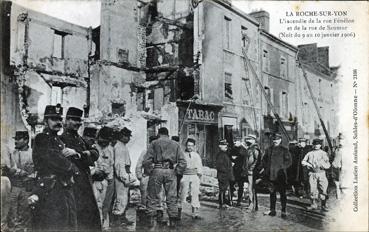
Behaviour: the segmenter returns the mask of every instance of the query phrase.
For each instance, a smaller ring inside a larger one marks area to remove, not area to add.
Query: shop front
[[[219,137],[218,130],[218,126],[219,112],[222,106],[200,104],[196,104],[187,102],[176,102],[179,109],[179,130],[180,142],[184,149],[186,140],[190,137],[196,139],[196,144],[197,150],[201,157],[204,166],[213,167],[215,162],[216,154],[218,151],[218,141]]]

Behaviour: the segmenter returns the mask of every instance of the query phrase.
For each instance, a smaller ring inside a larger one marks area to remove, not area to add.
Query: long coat
[[[221,151],[217,154],[216,161],[217,176],[219,183],[219,187],[220,191],[224,191],[228,188],[231,181],[234,181],[234,177],[232,165],[230,158],[227,152]]]
[[[247,160],[247,150],[242,146],[238,147],[234,146],[230,151],[230,158],[231,160],[234,164],[233,168],[234,176],[235,180],[240,180],[244,178],[245,177],[241,175],[243,174],[245,170],[244,169],[245,165],[244,164]],[[246,174],[246,178],[247,180],[247,176]]]
[[[291,183],[301,183],[304,179],[304,169],[301,163],[301,162],[305,156],[311,149],[310,147],[306,146],[304,148],[296,146],[294,146],[289,149],[292,159],[292,164],[288,169],[288,178]]]
[[[98,151],[87,143],[82,137],[77,134],[77,131],[67,130],[60,136],[61,140],[65,143],[66,147],[76,150],[81,155],[81,159],[75,158],[71,159],[74,164],[79,168],[80,174],[75,179],[75,183],[73,186],[73,191],[76,199],[77,217],[78,229],[83,231],[90,230],[94,231],[101,230],[101,222],[98,208],[96,200],[93,192],[92,181],[90,170],[89,166],[94,166],[94,162],[98,159],[99,155]],[[90,155],[83,154],[82,151],[89,151]]]
[[[265,154],[263,157],[263,164],[264,168],[265,176],[268,180],[273,182],[277,182],[280,184],[287,184],[287,169],[292,163],[291,155],[290,154],[287,148],[282,146],[281,145],[277,146],[272,145],[265,150]]]
[[[49,230],[57,231],[68,230],[72,231],[77,229],[77,219],[74,194],[72,190],[73,180],[72,182],[73,176],[78,175],[78,169],[71,161],[63,156],[62,151],[64,148],[64,144],[59,138],[55,132],[46,129],[43,133],[38,134],[35,138],[32,156],[35,170],[38,172],[37,177],[38,181],[33,193],[39,197],[39,200],[34,211],[34,231]]]

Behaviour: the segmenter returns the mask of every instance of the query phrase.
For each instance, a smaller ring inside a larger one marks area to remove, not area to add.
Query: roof
[[[256,25],[257,26],[259,26],[259,22],[251,16],[231,4],[227,4],[227,3],[221,0],[215,0],[211,1],[206,1],[209,2],[213,2],[222,6],[229,10],[230,10],[238,15],[243,18]]]
[[[299,49],[295,46],[286,42],[271,34],[263,29],[261,29],[261,35],[263,35],[279,44],[287,48],[288,48],[293,51],[297,52],[298,50]]]

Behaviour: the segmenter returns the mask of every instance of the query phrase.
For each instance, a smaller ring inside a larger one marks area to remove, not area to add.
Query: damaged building
[[[295,47],[269,33],[269,13],[262,11],[246,14],[232,5],[232,1],[191,1],[127,0],[123,1],[101,0],[101,25],[95,28],[81,27],[16,5],[9,2],[3,3],[2,19],[2,54],[3,60],[1,86],[2,95],[1,134],[3,144],[9,143],[16,130],[27,129],[34,135],[42,129],[43,111],[46,105],[60,103],[65,108],[73,106],[84,109],[85,115],[84,124],[99,127],[106,125],[118,128],[128,126],[134,133],[129,144],[133,167],[146,144],[148,137],[155,134],[159,126],[167,126],[171,135],[179,135],[182,145],[189,136],[197,140],[197,148],[204,165],[213,167],[219,138],[225,138],[231,144],[235,135],[244,137],[250,133],[256,134],[263,148],[269,144],[269,135],[274,132],[282,132],[282,125],[288,137],[284,134],[284,143],[302,136],[318,136],[323,134],[301,68],[305,69],[331,138],[337,135],[336,103],[333,92],[321,90],[335,88],[337,68],[329,66],[329,48],[321,48],[314,44]]]

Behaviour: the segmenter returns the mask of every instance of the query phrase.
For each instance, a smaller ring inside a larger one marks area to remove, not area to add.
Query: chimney
[[[249,15],[255,18],[260,24],[261,28],[267,32],[269,32],[269,25],[270,17],[268,12],[263,10],[259,11],[251,12]]]
[[[318,47],[318,55],[317,59],[319,63],[328,68],[329,68],[329,47],[327,46],[325,47]]]
[[[298,45],[298,54],[300,61],[304,62],[305,63],[315,63],[319,60],[317,60],[318,54],[317,44],[315,43],[311,43],[313,44],[308,44]]]

